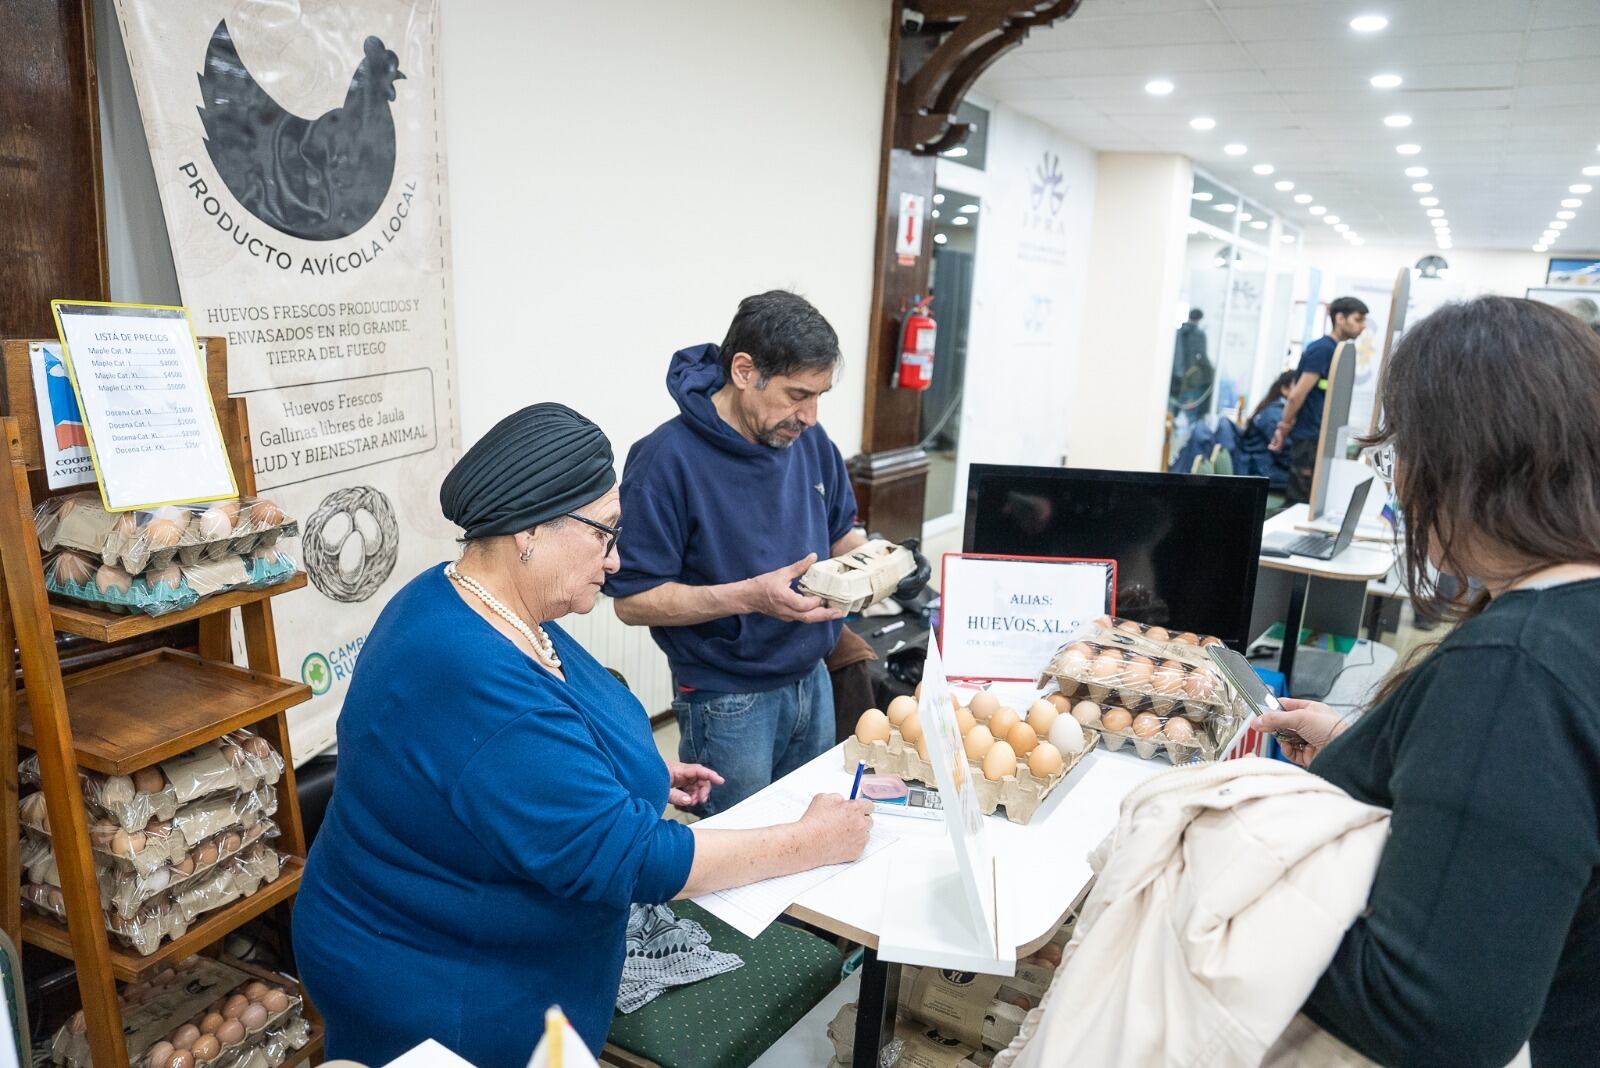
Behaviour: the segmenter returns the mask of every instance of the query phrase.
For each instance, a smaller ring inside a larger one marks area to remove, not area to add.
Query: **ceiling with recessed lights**
[[[1333,214],[1365,243],[1437,243],[1440,247],[1526,249],[1539,244],[1554,253],[1600,250],[1600,125],[1600,0],[1397,0],[1308,3],[1285,0],[1085,0],[1076,16],[1031,36],[992,67],[976,88],[1101,151],[1179,152],[1307,230],[1310,241],[1335,241],[1340,236],[1317,220]]]

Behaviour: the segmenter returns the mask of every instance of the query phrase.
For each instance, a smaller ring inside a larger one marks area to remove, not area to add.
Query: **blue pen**
[[[865,769],[865,761],[858,761],[858,765],[849,798],[849,800],[856,800]]]

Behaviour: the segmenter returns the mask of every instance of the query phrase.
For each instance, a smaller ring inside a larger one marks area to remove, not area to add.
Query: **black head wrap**
[[[443,515],[464,529],[467,539],[513,534],[564,515],[601,497],[616,484],[611,445],[602,431],[584,416],[561,404],[548,402],[527,407],[501,420],[467,451],[445,478],[439,491]]]

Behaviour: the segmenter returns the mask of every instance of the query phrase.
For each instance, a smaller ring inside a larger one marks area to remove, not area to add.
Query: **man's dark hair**
[[[1190,322],[1197,322],[1201,320],[1204,314],[1202,310],[1198,308],[1191,308],[1188,314],[1188,318]]]
[[[1370,312],[1368,306],[1358,298],[1348,296],[1338,298],[1331,302],[1328,307],[1330,319],[1335,319],[1341,315],[1347,316],[1354,313],[1365,315]]]
[[[772,377],[803,371],[831,370],[841,358],[837,334],[820,312],[803,297],[789,291],[773,290],[742,299],[720,349],[720,362],[725,380],[729,376],[734,355],[742,351],[751,357],[763,383]]]

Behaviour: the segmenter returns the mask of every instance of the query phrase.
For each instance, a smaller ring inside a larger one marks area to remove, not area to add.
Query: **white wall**
[[[1173,349],[1171,316],[1182,287],[1192,166],[1187,158],[1174,155],[1101,153],[1098,158],[1087,302],[1070,412],[1068,464],[1077,467],[1154,471],[1159,469]]]
[[[1441,254],[1450,263],[1449,280],[1458,287],[1462,298],[1488,294],[1522,297],[1528,287],[1544,285],[1550,254],[1530,251],[1453,249],[1442,252],[1429,247],[1363,245],[1358,247],[1341,244],[1335,245],[1308,245],[1305,251],[1306,265],[1322,270],[1321,299],[1325,301],[1339,294],[1333,291],[1352,281],[1381,279],[1392,282],[1401,266],[1412,267],[1423,255]],[[1566,252],[1575,258],[1600,257],[1600,253]]]
[[[664,376],[674,349],[721,338],[740,297],[772,287],[796,288],[816,304],[839,332],[846,361],[839,383],[822,405],[822,421],[847,457],[859,450],[890,7],[888,0],[698,0],[690,5],[628,0],[605,5],[488,0],[445,0],[443,16],[444,104],[448,137],[462,418],[466,445],[513,408],[540,400],[561,400],[596,420],[611,437],[620,463],[631,443],[677,412],[665,391]]]
[[[939,160],[939,184],[978,196],[982,205],[978,234],[955,499],[958,519],[964,505],[967,466],[973,462],[1058,466],[1067,450],[1069,407],[1089,269],[1089,233],[1096,191],[1095,153],[1053,129],[1004,105],[991,109],[985,170],[980,171],[946,160]]]

